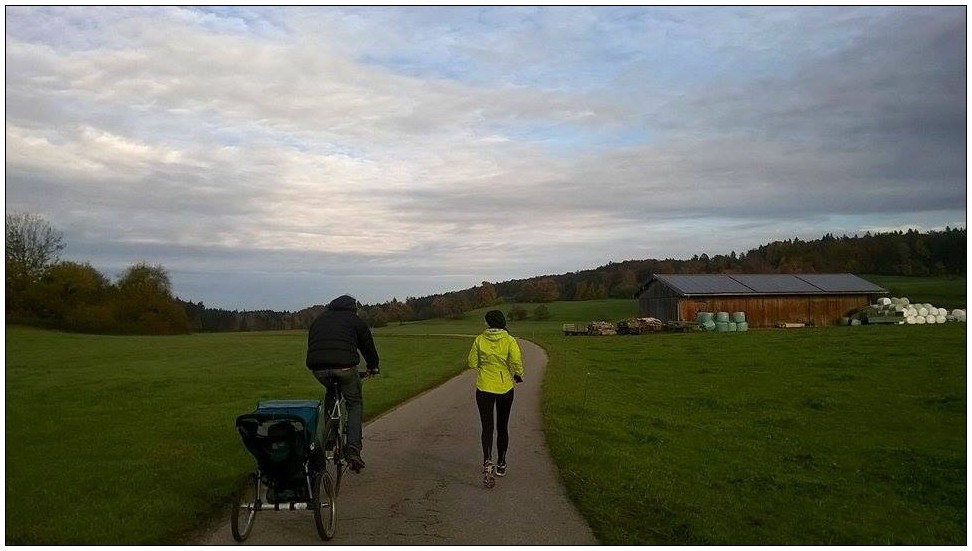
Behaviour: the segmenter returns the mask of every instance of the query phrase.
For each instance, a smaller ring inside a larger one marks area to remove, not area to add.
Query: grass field
[[[950,310],[958,308],[966,309],[967,281],[965,277],[945,278],[928,278],[897,276],[863,275],[863,278],[891,291],[891,296],[907,297],[914,302],[925,302]]]
[[[547,438],[570,495],[604,544],[825,545],[941,544],[960,545],[966,543],[966,325],[841,327],[810,330],[766,330],[741,333],[661,334],[632,337],[566,337],[553,335],[540,339],[550,355],[544,389]]]
[[[543,409],[548,441],[570,495],[604,544],[964,544],[966,540],[966,325],[839,327],[808,330],[761,330],[742,333],[660,334],[620,337],[562,337],[561,322],[618,319],[637,314],[635,300],[550,303],[551,321],[511,322],[511,332],[544,345],[549,356]],[[321,388],[303,367],[304,333],[244,333],[166,337],[115,337],[80,335],[6,327],[6,544],[177,544],[228,507],[231,496],[253,464],[233,429],[233,419],[265,398],[317,398]],[[376,331],[384,377],[365,383],[366,419],[460,372],[470,339],[436,335],[475,334],[483,330],[482,309],[461,320],[438,320],[389,326]],[[963,279],[960,298],[957,283],[933,284],[965,302]],[[912,288],[902,292],[916,302],[937,302]]]
[[[116,337],[81,335],[6,327],[6,544],[154,544],[183,542],[186,535],[227,508],[245,473],[254,470],[254,460],[246,453],[234,428],[235,416],[252,410],[259,399],[319,398],[322,388],[303,366],[304,333],[247,333],[166,337]],[[383,366],[383,377],[365,382],[365,415],[367,419],[424,390],[436,386],[462,370],[469,339],[445,338],[406,339],[389,336],[377,338]]]

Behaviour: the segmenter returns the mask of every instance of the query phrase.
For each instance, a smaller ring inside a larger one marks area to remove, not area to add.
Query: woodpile
[[[655,331],[660,331],[664,329],[664,324],[659,319],[651,317],[643,318],[632,318],[619,321],[617,325],[617,334],[624,335],[637,335],[644,334]]]
[[[617,335],[617,329],[613,323],[605,321],[593,321],[588,326],[588,334],[600,336],[607,335]]]

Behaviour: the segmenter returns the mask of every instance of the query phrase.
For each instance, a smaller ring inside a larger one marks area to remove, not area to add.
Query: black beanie
[[[501,311],[497,310],[489,310],[485,315],[485,320],[489,327],[499,329],[506,329],[506,320],[504,315]]]

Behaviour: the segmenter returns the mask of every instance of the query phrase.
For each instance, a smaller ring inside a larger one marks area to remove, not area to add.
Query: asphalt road
[[[481,477],[480,425],[475,400],[475,371],[469,370],[365,425],[362,455],[368,467],[360,474],[346,473],[337,506],[338,518],[337,533],[329,543],[320,541],[311,512],[260,512],[246,544],[263,545],[329,544],[342,545],[409,545],[432,544],[461,545],[591,545],[597,543],[589,527],[568,499],[543,439],[540,408],[540,388],[547,359],[542,348],[521,339],[525,365],[524,383],[517,386],[510,424],[511,441],[507,459],[509,471],[491,490],[483,487]],[[233,545],[228,515],[196,544]]]

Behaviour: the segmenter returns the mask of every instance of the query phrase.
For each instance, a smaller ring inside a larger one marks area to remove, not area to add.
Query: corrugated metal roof
[[[869,294],[886,293],[886,290],[853,274],[842,274],[653,274],[649,281],[658,280],[682,295],[750,295],[773,294],[836,294],[859,293]]]

